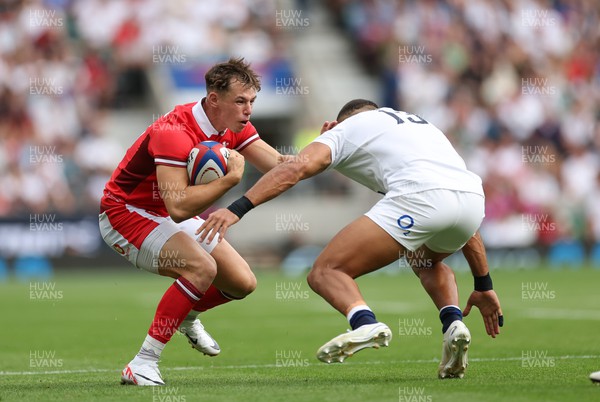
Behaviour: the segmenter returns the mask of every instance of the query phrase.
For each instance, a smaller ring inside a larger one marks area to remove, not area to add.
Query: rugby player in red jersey
[[[195,349],[213,357],[221,352],[218,344],[204,329],[197,317],[199,313],[230,301],[243,298],[256,288],[256,279],[245,260],[225,241],[199,242],[194,232],[203,221],[198,216],[241,180],[245,159],[263,173],[274,167],[283,158],[277,151],[262,140],[249,120],[257,93],[260,89],[260,79],[247,63],[241,58],[215,65],[205,75],[207,94],[200,102],[180,105],[148,127],[129,149],[106,185],[102,199],[99,221],[102,236],[106,243],[139,269],[175,279],[160,301],[150,328],[139,352],[122,372],[122,383],[141,385],[164,385],[158,366],[158,360],[165,345],[177,330],[183,333]],[[189,151],[198,143],[205,140],[217,141],[231,149],[227,175],[208,184],[190,186],[186,167]]]

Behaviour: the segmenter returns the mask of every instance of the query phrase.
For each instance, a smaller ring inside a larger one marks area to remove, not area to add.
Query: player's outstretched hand
[[[226,208],[222,208],[212,212],[196,232],[196,236],[200,234],[200,242],[204,242],[208,235],[208,241],[211,243],[217,233],[219,234],[218,242],[221,242],[225,235],[228,227],[236,223],[240,220],[235,214]]]
[[[320,134],[322,134],[327,131],[330,130],[335,127],[338,123],[338,122],[334,120],[335,121],[329,122],[330,121],[325,121],[320,131]]]
[[[499,300],[494,290],[487,291],[473,291],[468,299],[466,307],[463,311],[463,315],[466,317],[470,313],[472,306],[478,307],[482,316],[486,329],[487,334],[494,338],[500,333],[499,329],[503,324],[503,316]]]
[[[237,184],[241,180],[244,171],[245,163],[244,157],[241,154],[234,150],[229,150],[229,155],[227,163],[227,172],[226,176],[229,176],[235,179]]]

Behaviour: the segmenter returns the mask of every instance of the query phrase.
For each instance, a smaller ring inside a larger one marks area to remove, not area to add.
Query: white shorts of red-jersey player
[[[135,266],[156,274],[161,265],[160,257],[177,259],[177,256],[160,255],[164,245],[175,233],[182,231],[196,239],[195,231],[201,226],[204,220],[198,217],[191,218],[180,223],[176,223],[169,217],[160,216],[152,212],[126,204],[119,204],[106,210],[99,215],[99,223],[101,235],[106,243]],[[217,245],[218,235],[210,242],[198,243],[210,254]]]

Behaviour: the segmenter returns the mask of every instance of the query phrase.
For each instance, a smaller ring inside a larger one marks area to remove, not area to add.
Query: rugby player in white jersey
[[[464,162],[441,131],[418,116],[388,108],[381,108],[367,100],[356,99],[347,103],[333,122],[324,122],[321,135],[299,153],[298,157],[276,167],[260,179],[245,195],[227,208],[214,211],[196,232],[209,242],[218,234],[219,238],[250,209],[277,196],[300,181],[332,168],[371,189],[385,195],[370,210],[340,231],[328,244],[316,260],[308,276],[309,286],[347,318],[352,330],[334,338],[318,349],[317,358],[327,363],[340,362],[363,348],[387,346],[392,336],[389,326],[378,322],[362,296],[354,279],[388,265],[404,255],[439,311],[443,335],[442,359],[438,369],[438,378],[463,378],[467,363],[467,352],[471,339],[470,332],[462,321],[463,313],[459,307],[458,291],[453,271],[443,262],[444,258],[462,249],[475,278],[475,289],[468,299],[463,315],[467,316],[473,305],[480,309],[488,336],[496,337],[503,320],[500,304],[490,279],[485,251],[478,229],[484,216],[484,195],[480,178],[466,169]]]

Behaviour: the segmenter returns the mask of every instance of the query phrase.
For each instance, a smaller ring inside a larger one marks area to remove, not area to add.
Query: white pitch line
[[[118,373],[121,369],[99,369],[92,368],[88,369],[66,370],[38,371],[0,371],[0,376],[18,376],[41,375],[81,374],[92,373],[106,373],[111,372]],[[283,366],[275,364],[265,364],[261,365],[239,365],[217,366],[191,366],[164,368],[160,369],[163,371],[177,371],[215,369],[246,369],[269,368],[283,368]],[[427,364],[438,363],[439,359],[426,359],[424,360],[379,361],[365,362],[358,362],[346,363],[346,365],[369,365],[392,364]],[[600,355],[566,355],[564,356],[546,356],[544,357],[560,360],[587,359],[600,359]],[[514,361],[520,361],[524,357],[506,357],[502,358],[470,358],[469,361],[474,362],[491,362]],[[310,366],[325,365],[323,364],[308,364]]]

